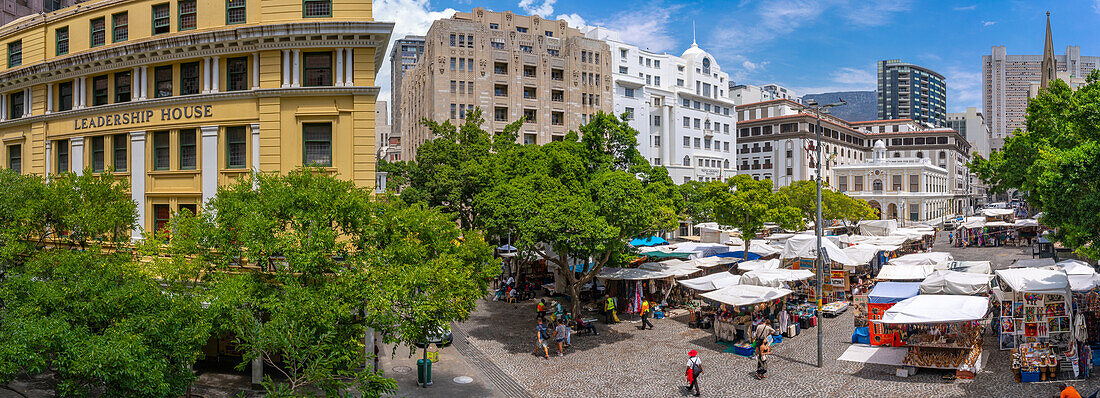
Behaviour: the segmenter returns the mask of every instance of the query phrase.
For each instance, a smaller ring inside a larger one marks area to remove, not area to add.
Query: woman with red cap
[[[701,360],[698,358],[696,350],[690,350],[688,354],[689,355],[689,359],[687,363],[686,377],[689,384],[688,389],[689,392],[694,390],[694,396],[700,396],[699,382],[699,378],[703,371],[701,365]]]

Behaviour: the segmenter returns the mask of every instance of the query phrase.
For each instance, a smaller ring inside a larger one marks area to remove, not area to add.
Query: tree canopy
[[[857,223],[862,220],[875,218],[875,211],[863,200],[854,198],[826,187],[822,187],[822,216],[824,220],[839,220],[846,223]],[[800,210],[804,220],[808,222],[816,221],[817,198],[816,194],[817,190],[816,181],[806,180],[793,182],[789,185],[779,189],[777,193],[783,197],[789,205]]]
[[[1092,259],[1100,256],[1100,188],[1096,183],[1096,176],[1100,175],[1100,105],[1100,72],[1094,71],[1088,76],[1086,85],[1074,90],[1061,80],[1054,80],[1050,86],[1028,102],[1026,120],[1026,130],[1018,130],[1005,140],[1003,150],[991,152],[989,160],[977,155],[971,163],[971,169],[997,193],[1013,189],[1027,192],[1029,204],[1045,213],[1041,222],[1055,228],[1053,237]]]

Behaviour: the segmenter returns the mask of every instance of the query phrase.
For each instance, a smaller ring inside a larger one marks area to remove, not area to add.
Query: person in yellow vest
[[[541,299],[537,304],[537,314],[536,318],[545,322],[546,320],[546,306],[545,299]]]
[[[649,321],[649,317],[651,314],[650,304],[647,300],[643,300],[640,306],[639,313],[642,321],[641,330],[645,330],[648,324],[649,329],[653,330],[653,324]]]
[[[614,298],[608,295],[609,296],[605,296],[605,323],[610,324],[617,322],[617,317],[615,314],[615,303]]]

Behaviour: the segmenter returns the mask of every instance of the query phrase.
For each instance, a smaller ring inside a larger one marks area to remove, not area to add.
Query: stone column
[[[137,205],[137,222],[131,234],[131,239],[135,241],[142,239],[142,233],[147,220],[146,213],[145,187],[146,169],[146,131],[135,131],[130,133],[131,145],[130,152],[131,196]]]
[[[141,71],[138,67],[134,67],[132,71],[131,80],[132,78],[131,96],[131,100],[137,100],[141,99]]]
[[[140,95],[140,99],[144,100],[149,98],[148,95],[148,66],[141,66],[140,90],[141,94]]]
[[[8,117],[9,108],[7,104],[8,95],[0,93],[0,121],[5,121]]]
[[[291,87],[300,87],[301,70],[300,65],[300,50],[294,49],[291,56],[292,82]]]
[[[353,52],[353,48],[348,48],[344,50],[346,58],[345,63],[345,73],[346,75],[344,81],[344,86],[354,86],[353,79],[354,71]]]
[[[335,86],[344,86],[344,49],[340,48],[335,49],[336,54],[335,77]]]
[[[203,79],[203,88],[202,93],[205,94],[210,92],[211,84],[211,74],[210,57],[204,57]]]
[[[219,152],[218,147],[218,134],[219,126],[215,125],[209,126],[200,126],[202,144],[201,170],[202,188],[202,203],[205,205],[209,200],[217,194],[219,166],[218,159]]]
[[[260,52],[254,52],[252,56],[252,84],[251,89],[255,90],[260,88]]]
[[[212,72],[211,77],[212,83],[211,92],[214,93],[220,92],[220,57],[215,55],[212,59]]]
[[[250,128],[251,139],[250,146],[250,152],[251,166],[254,172],[260,172],[260,123],[251,123]]]
[[[23,116],[28,117],[32,115],[32,99],[33,91],[29,87],[24,89],[24,98],[23,102],[24,108],[24,112]]]
[[[282,72],[283,70],[282,79],[282,83],[281,87],[284,88],[290,87],[290,61],[289,50],[282,50]]]
[[[82,175],[84,167],[84,137],[74,137],[70,139],[71,148],[70,151],[70,171],[74,172],[77,175]]]
[[[46,109],[45,114],[52,114],[54,107],[53,84],[48,82],[47,87],[47,98]]]
[[[52,142],[47,140],[45,144],[45,180],[49,182],[52,170],[51,168],[52,162]]]

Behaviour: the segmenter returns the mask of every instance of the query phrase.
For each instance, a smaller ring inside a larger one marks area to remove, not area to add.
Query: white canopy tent
[[[801,234],[790,237],[786,242],[779,258],[786,259],[794,259],[799,258],[812,259],[817,257],[816,250],[816,237],[813,235],[806,235]],[[822,247],[830,260],[837,263],[847,266],[855,266],[859,264],[853,260],[834,243],[826,239],[822,239]]]
[[[935,271],[924,280],[920,286],[920,294],[954,295],[981,295],[988,294],[991,288],[990,282],[994,276],[990,274],[969,273],[946,270]]]
[[[788,289],[739,284],[725,287],[714,291],[702,294],[701,296],[710,299],[729,305],[736,306],[744,306],[767,302],[781,298],[792,293],[792,291]]]
[[[1039,226],[1038,219],[1017,219],[1014,224],[1017,227],[1035,227]]]
[[[987,274],[992,274],[991,261],[947,261],[945,262],[937,263],[934,268],[936,270],[948,270],[968,273]]]
[[[657,271],[640,268],[627,268],[605,267],[601,271],[596,278],[603,280],[648,280],[669,278],[675,274],[665,271]]]
[[[1028,293],[1063,294],[1068,294],[1069,286],[1069,281],[1065,272],[1039,268],[1013,268],[1015,269],[996,270],[995,273],[999,278],[1002,283],[1001,286],[1007,286],[1013,291]]]
[[[893,259],[888,262],[889,264],[902,265],[923,265],[934,266],[939,263],[954,260],[950,253],[942,252],[928,252],[926,253],[917,253],[901,256]]]
[[[962,224],[961,227],[965,229],[980,228],[986,226],[986,221],[985,217],[967,217]]]
[[[749,252],[764,257],[776,254],[781,253],[782,249],[770,245],[766,240],[750,240],[749,248]],[[743,250],[743,245],[741,246],[735,246],[731,251],[739,251]]]
[[[854,235],[846,237],[851,244],[872,244],[887,247],[895,247],[899,248],[911,240],[911,239],[905,236],[875,236]]]
[[[776,269],[763,269],[749,272],[743,275],[740,284],[773,287],[784,287],[786,283],[809,279],[815,276],[813,272],[808,270]]]
[[[922,294],[904,300],[887,309],[880,322],[890,324],[940,323],[959,322],[979,320],[985,317],[989,309],[989,301],[987,297],[954,295],[926,295]]]
[[[674,248],[675,252],[684,253],[692,253],[690,257],[692,259],[702,258],[730,251],[730,246],[724,244],[712,243],[706,243],[687,242],[676,244]]]
[[[906,265],[890,263],[883,266],[875,279],[899,281],[922,281],[934,272],[934,266],[929,264],[920,264]]]
[[[721,272],[697,278],[682,280],[677,281],[681,284],[686,287],[701,291],[711,291],[734,285],[739,285],[742,276],[727,273],[729,272]]]
[[[1056,263],[1055,266],[1065,271],[1069,275],[1090,275],[1096,273],[1096,269],[1085,261],[1074,259],[1070,259],[1068,260],[1064,260]]]
[[[1052,269],[1057,270],[1061,270],[1066,273],[1070,283],[1071,290],[1076,291],[1085,291],[1094,289],[1100,286],[1100,275],[1098,275],[1094,267],[1083,261],[1074,259],[1058,262]]]
[[[667,273],[674,277],[682,277],[703,271],[699,268],[687,265],[669,265],[661,263],[651,262],[650,262],[639,265],[638,268],[641,269]]]
[[[851,246],[842,249],[850,258],[858,264],[869,264],[881,252],[885,251],[887,252],[897,250],[900,246],[885,245],[881,245],[866,243],[862,243]]]
[[[870,236],[887,236],[892,235],[894,231],[898,229],[898,225],[897,220],[864,220],[858,224],[860,233],[861,235]]]
[[[738,263],[737,270],[741,272],[746,272],[758,270],[779,269],[780,265],[780,260],[776,259],[772,259],[770,260],[754,260]]]
[[[1005,209],[987,208],[982,210],[982,214],[987,217],[1001,217],[1015,214],[1013,209]]]
[[[692,266],[703,268],[708,268],[721,265],[726,265],[734,263],[740,260],[739,258],[729,257],[721,257],[713,256],[711,257],[707,257],[691,260]]]

